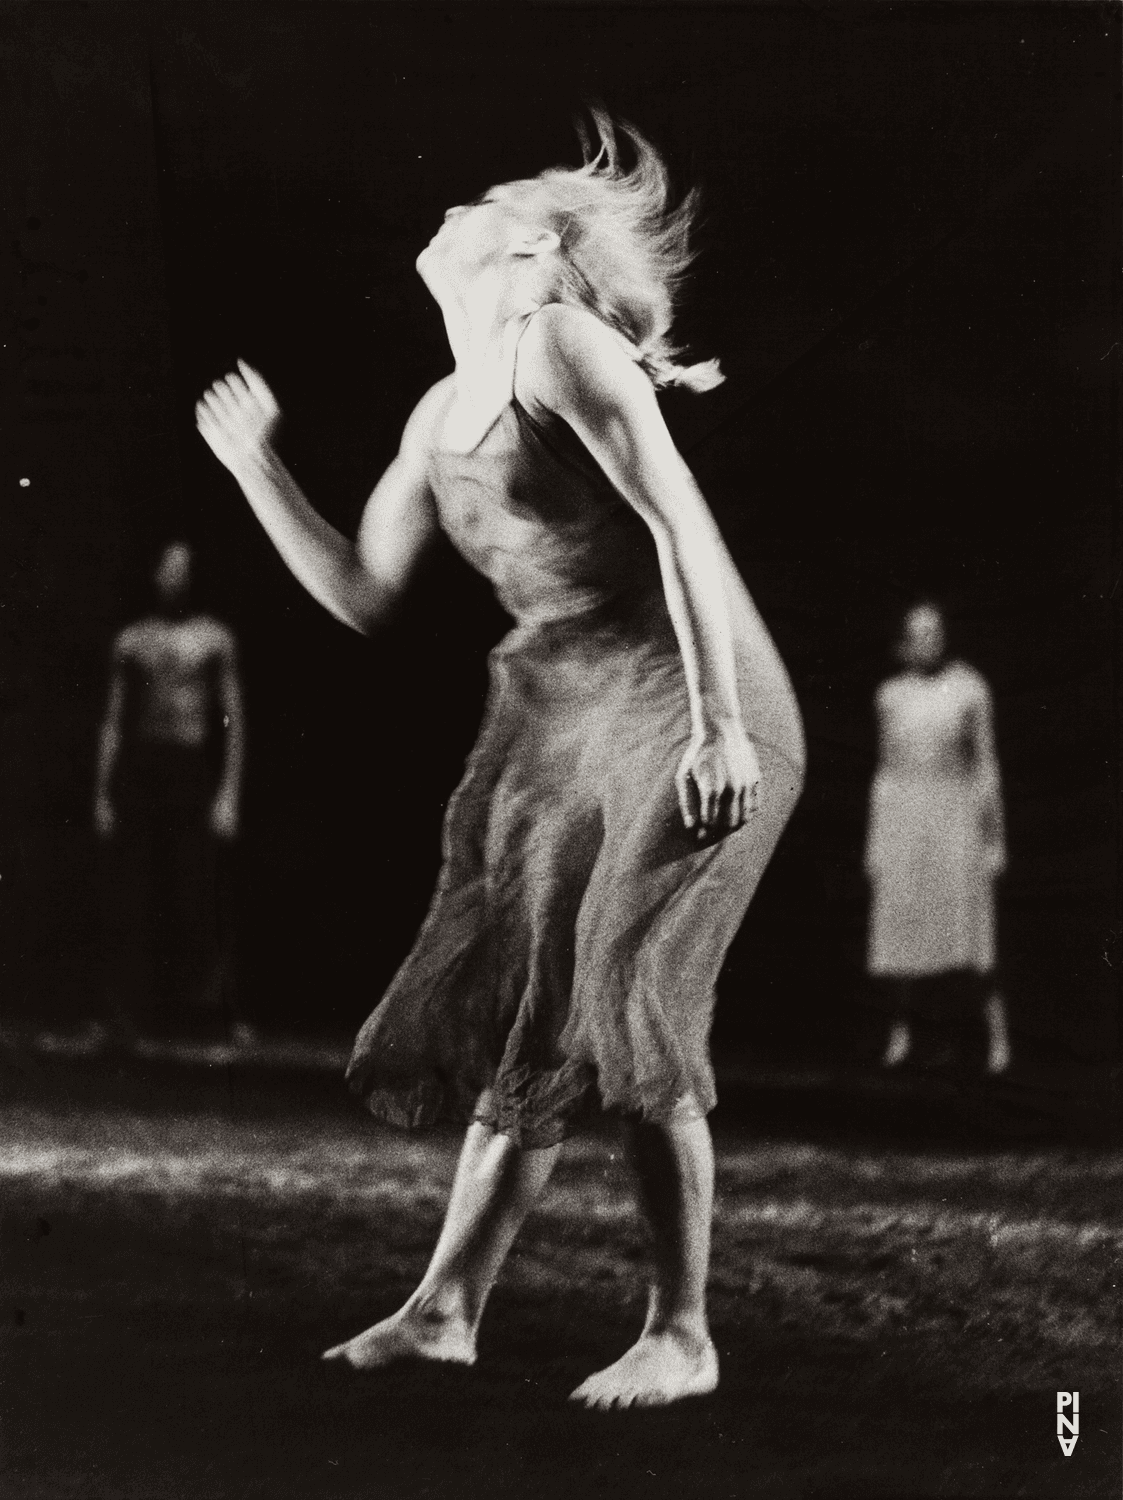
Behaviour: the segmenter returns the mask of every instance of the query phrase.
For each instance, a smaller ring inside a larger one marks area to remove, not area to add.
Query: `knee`
[[[655,1114],[634,1113],[623,1116],[626,1131],[631,1137],[640,1139],[666,1136],[706,1121],[708,1114],[691,1090],[677,1099],[669,1107]]]
[[[692,1091],[687,1093],[677,1100],[666,1118],[665,1123],[670,1127],[689,1125],[706,1119],[706,1113]]]

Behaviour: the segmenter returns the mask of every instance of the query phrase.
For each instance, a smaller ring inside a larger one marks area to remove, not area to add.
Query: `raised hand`
[[[718,729],[693,736],[681,761],[676,776],[676,785],[684,824],[700,843],[719,838],[740,828],[759,805],[761,770],[754,747],[740,724],[732,721]]]
[[[256,462],[269,449],[281,415],[276,399],[262,377],[244,361],[238,360],[238,370],[215,382],[196,405],[195,411],[198,430],[216,456],[235,476],[246,464]]]

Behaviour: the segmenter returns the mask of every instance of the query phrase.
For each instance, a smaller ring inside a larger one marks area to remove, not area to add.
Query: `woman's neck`
[[[507,372],[523,323],[540,305],[526,288],[508,280],[484,275],[457,294],[440,299],[448,339],[455,363],[458,387],[465,396],[476,390],[487,390]]]

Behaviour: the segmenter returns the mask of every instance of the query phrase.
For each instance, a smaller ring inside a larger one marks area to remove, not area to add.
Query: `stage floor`
[[[758,1135],[721,1123],[711,1314],[724,1372],[717,1395],[664,1411],[593,1415],[565,1402],[569,1390],[628,1346],[642,1318],[643,1243],[618,1145],[610,1131],[570,1145],[541,1209],[527,1225],[487,1313],[478,1365],[470,1371],[414,1366],[354,1379],[318,1362],[319,1351],[394,1308],[419,1276],[436,1233],[455,1158],[455,1137],[407,1138],[377,1130],[350,1102],[294,1079],[252,1085],[224,1068],[148,1073],[40,1060],[12,1082],[0,1111],[3,1309],[0,1486],[6,1500],[286,1500],[290,1497],[556,1497],[575,1495],[901,1500],[921,1496],[1103,1496],[1116,1491],[1121,1447],[1118,1288],[1123,1226],[1123,1154],[1036,1148],[973,1149]],[[1056,1391],[1080,1390],[1080,1440],[1065,1459],[1056,1439]]]

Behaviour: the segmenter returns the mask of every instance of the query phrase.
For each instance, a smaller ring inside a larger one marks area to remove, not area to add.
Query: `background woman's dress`
[[[357,1039],[347,1078],[377,1117],[406,1127],[475,1116],[530,1147],[562,1140],[594,1097],[604,1106],[667,1119],[685,1104],[706,1112],[715,1100],[708,1041],[717,971],[801,787],[803,746],[799,715],[784,667],[731,562],[727,583],[744,717],[762,764],[762,808],[741,831],[701,848],[682,823],[673,779],[691,730],[682,660],[665,603],[653,537],[635,511],[618,496],[571,429],[559,419],[536,420],[514,399],[471,453],[435,452],[429,474],[442,526],[461,554],[490,580],[516,625],[491,655],[489,700],[480,734],[447,814],[443,837],[444,861],[433,902],[412,951]]]
[[[983,678],[969,666],[956,662],[931,675],[907,673],[884,682],[876,695],[882,759],[872,789],[865,864],[873,892],[869,934],[868,967],[872,975],[903,979],[960,971],[991,972],[996,964],[994,879],[1004,866],[1003,826],[1000,783],[992,746],[990,693]]]

